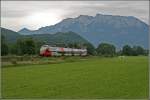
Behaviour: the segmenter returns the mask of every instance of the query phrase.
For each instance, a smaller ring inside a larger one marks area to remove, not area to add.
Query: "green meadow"
[[[101,99],[99,98],[106,99],[120,98],[125,99],[147,99],[148,97],[148,57],[144,56],[138,56],[136,57],[116,57],[112,58],[92,57],[87,57],[83,58],[77,57],[58,63],[35,64],[21,65],[6,66],[2,67],[2,97],[5,98],[40,98],[63,99],[61,98],[68,99]]]

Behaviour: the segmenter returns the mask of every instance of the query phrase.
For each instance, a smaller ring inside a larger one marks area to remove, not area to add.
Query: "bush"
[[[16,59],[12,59],[11,62],[14,66],[15,65],[17,64],[17,60]]]

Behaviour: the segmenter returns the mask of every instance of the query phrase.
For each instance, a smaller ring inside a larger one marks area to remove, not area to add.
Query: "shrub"
[[[17,64],[17,60],[16,59],[12,59],[11,62],[14,66],[15,65]]]

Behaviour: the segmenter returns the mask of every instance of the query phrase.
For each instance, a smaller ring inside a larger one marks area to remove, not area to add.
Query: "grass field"
[[[148,57],[130,57],[120,58],[116,57],[112,58],[106,58],[93,57],[89,58],[83,59],[79,61],[80,58],[78,58],[78,61],[72,62],[66,62],[55,64],[32,65],[23,65],[8,67],[2,67],[2,97],[5,98],[52,98],[56,99],[76,98],[88,99],[97,98],[131,98],[129,99],[137,98],[141,99],[142,98],[148,98]]]

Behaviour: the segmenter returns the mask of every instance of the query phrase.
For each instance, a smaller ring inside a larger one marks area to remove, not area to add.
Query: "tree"
[[[145,51],[141,46],[133,46],[132,51],[132,55],[135,56],[140,55],[144,55]]]
[[[87,54],[90,55],[96,55],[96,51],[93,45],[89,43],[83,44],[84,48],[85,46],[87,50]]]
[[[82,48],[82,45],[78,44],[80,43],[73,42],[75,43],[69,43],[68,42],[67,47],[74,48]]]
[[[123,55],[127,55],[128,56],[132,55],[132,51],[133,52],[131,47],[129,45],[125,45],[124,47],[123,45],[122,53]]]
[[[136,51],[138,55],[144,55],[145,50],[140,46],[135,47],[137,48]]]
[[[23,39],[18,39],[16,45],[17,50],[15,51],[17,51],[17,55],[24,55],[25,53],[25,44]]]
[[[15,44],[11,44],[10,47],[10,53],[13,54],[17,55],[18,54],[18,50],[16,49],[18,49],[16,43]]]
[[[31,54],[35,54],[35,43],[33,39],[31,38],[29,38],[25,40],[25,48],[26,52],[24,53],[31,55]]]
[[[9,53],[9,49],[7,44],[6,43],[5,38],[2,34],[1,39],[1,55],[3,56],[8,54]]]
[[[130,47],[129,45],[125,45],[123,48],[122,53],[123,55],[132,56],[145,55],[145,50],[140,46],[136,46]]]
[[[72,43],[68,43],[68,47],[71,48],[73,47],[73,44]]]
[[[147,50],[144,50],[144,55],[148,56],[149,54],[149,50],[145,49]]]
[[[40,53],[40,49],[42,45],[47,44],[45,42],[41,41],[35,41],[35,53],[38,54]]]
[[[36,48],[34,40],[31,38],[27,38],[25,39],[21,39],[17,40],[17,51],[19,55],[29,54],[30,55],[35,54],[36,50],[35,52],[36,49],[35,46]]]
[[[106,43],[102,43],[98,45],[100,46],[97,47],[97,51],[98,55],[109,56],[114,56],[116,53],[116,47],[114,45]]]
[[[117,57],[118,56],[121,56],[122,54],[122,50],[120,50],[116,52]]]

